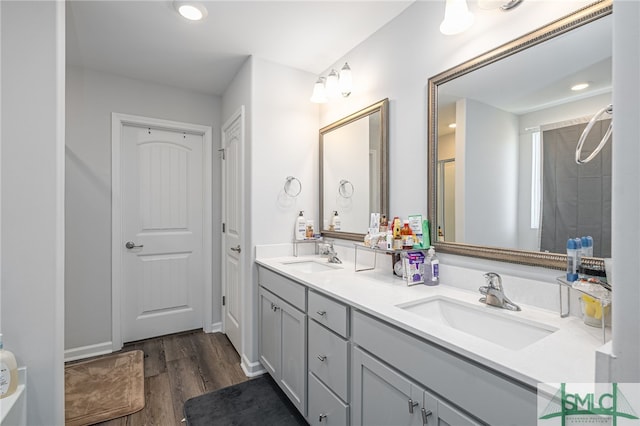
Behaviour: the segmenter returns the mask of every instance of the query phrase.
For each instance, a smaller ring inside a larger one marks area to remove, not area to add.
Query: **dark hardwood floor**
[[[122,352],[139,349],[144,352],[145,384],[145,409],[131,415],[99,424],[103,426],[161,426],[180,425],[183,418],[183,403],[190,398],[248,380],[240,367],[240,357],[225,335],[221,333],[207,334],[199,330],[125,344]]]

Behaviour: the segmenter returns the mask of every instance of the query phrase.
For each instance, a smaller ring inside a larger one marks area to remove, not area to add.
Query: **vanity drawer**
[[[258,279],[259,285],[267,289],[300,310],[305,312],[306,304],[305,296],[306,292],[306,287],[272,271],[263,267],[258,267]]]
[[[348,337],[348,307],[343,304],[312,291],[309,291],[309,299],[308,316],[310,317],[344,337]]]
[[[309,373],[308,384],[308,394],[309,398],[308,411],[308,420],[310,425],[326,426],[334,426],[347,425],[349,413],[348,411],[349,407],[345,404],[336,396],[320,381],[315,377],[313,373]]]
[[[319,325],[314,321],[309,321],[308,326],[308,370],[312,372],[339,396],[344,400],[347,401],[348,377],[347,371],[348,353],[348,342],[325,328]]]

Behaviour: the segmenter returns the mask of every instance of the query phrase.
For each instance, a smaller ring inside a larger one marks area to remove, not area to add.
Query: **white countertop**
[[[338,269],[312,273],[301,272],[287,262],[321,258],[317,256],[303,257],[281,257],[256,259],[257,263],[382,320],[395,325],[406,331],[457,353],[465,357],[534,387],[539,383],[574,383],[593,382],[595,378],[595,350],[602,345],[602,330],[585,325],[579,317],[560,318],[559,313],[520,304],[522,311],[516,312],[485,305],[478,301],[480,293],[460,289],[443,281],[437,286],[414,285],[410,286],[390,272],[371,271],[355,272],[353,263],[345,262]],[[476,305],[500,315],[514,316],[516,320],[532,321],[558,330],[520,350],[512,350],[428,319],[402,309],[396,305],[428,298],[435,296],[445,297]]]

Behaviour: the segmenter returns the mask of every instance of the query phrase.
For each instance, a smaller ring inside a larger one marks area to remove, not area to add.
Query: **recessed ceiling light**
[[[448,125],[449,128],[454,129],[456,128],[456,123],[452,123]]]
[[[590,85],[587,83],[578,83],[580,84],[576,84],[573,86],[571,88],[572,91],[578,91],[586,89]]]
[[[178,11],[180,15],[187,19],[195,21],[201,20],[205,18],[208,13],[206,8],[203,4],[199,2],[187,1],[174,1],[174,8]]]

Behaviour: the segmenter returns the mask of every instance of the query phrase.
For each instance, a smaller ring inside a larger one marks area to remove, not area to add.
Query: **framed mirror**
[[[579,137],[590,118],[611,101],[612,0],[602,0],[429,79],[428,92],[429,220],[432,225],[431,237],[437,250],[441,252],[557,269],[566,269],[566,239],[590,235],[594,236],[594,256],[582,262],[596,269],[604,269],[602,258],[611,256],[611,139],[608,144],[608,152],[601,152],[595,165],[577,166],[573,157]],[[601,136],[591,135],[584,146],[591,145],[583,155],[588,155],[600,141]],[[590,85],[582,91],[571,90],[571,86],[583,82]],[[583,223],[585,214],[591,216],[589,224]],[[598,126],[606,130],[608,121]]]
[[[366,233],[372,212],[388,214],[388,99],[385,99],[324,127],[319,131],[320,163],[320,186],[319,190],[320,222],[323,236],[361,241]]]

